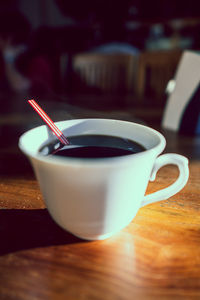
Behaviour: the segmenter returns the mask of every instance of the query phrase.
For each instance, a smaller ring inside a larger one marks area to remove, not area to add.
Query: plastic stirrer
[[[51,119],[43,110],[36,102],[35,100],[28,100],[29,103],[41,117],[49,127],[54,133],[63,145],[66,145],[70,144],[69,142],[64,135],[55,124]]]

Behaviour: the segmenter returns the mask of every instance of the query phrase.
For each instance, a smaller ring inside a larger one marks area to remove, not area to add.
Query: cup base
[[[116,233],[117,232],[111,232],[111,233],[100,235],[93,235],[89,236],[91,235],[85,236],[87,235],[80,235],[75,233],[71,233],[75,236],[81,239],[90,241],[99,240],[104,240],[110,237]]]

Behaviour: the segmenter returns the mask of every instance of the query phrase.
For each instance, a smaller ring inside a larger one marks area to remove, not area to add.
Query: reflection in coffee
[[[70,143],[70,145],[63,146],[59,141],[54,141],[54,142],[43,145],[39,151],[42,155],[53,155],[67,157],[79,158],[83,159],[85,158],[89,159],[93,158],[107,158],[123,156],[141,152],[145,150],[143,146],[136,142],[129,139],[114,136],[100,135],[79,135],[77,136],[67,137]]]

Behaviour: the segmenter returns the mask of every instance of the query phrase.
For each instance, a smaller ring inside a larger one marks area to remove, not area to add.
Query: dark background
[[[194,0],[186,1],[170,0],[166,1],[152,0],[154,1],[136,0],[125,0],[121,1],[107,0],[75,0],[71,1],[65,0],[37,0],[33,1],[29,0],[1,0],[0,5],[0,10],[4,11],[9,9],[18,10],[23,13],[30,23],[32,30],[36,30],[42,26],[54,28],[58,28],[52,32],[51,38],[59,38],[65,40],[64,46],[62,50],[81,50],[89,48],[93,46],[112,41],[119,41],[128,42],[140,49],[143,50],[145,46],[145,41],[150,34],[152,25],[160,23],[164,26],[164,35],[169,36],[173,34],[173,30],[169,22],[175,19],[196,18],[200,18],[200,1]],[[183,26],[181,35],[199,36],[200,31],[198,23],[193,26]],[[48,35],[43,37],[48,39]]]
[[[16,36],[13,39],[16,44],[22,41],[28,45],[28,53],[15,61],[16,70],[27,77],[26,69],[27,65],[35,54],[41,54],[47,57],[53,69],[53,91],[58,94],[64,92],[68,92],[67,81],[65,79],[65,87],[63,90],[60,66],[60,58],[63,54],[68,55],[68,64],[66,68],[70,69],[70,60],[73,55],[82,52],[92,51],[95,47],[110,43],[125,43],[133,47],[140,52],[152,50],[170,50],[175,48],[197,50],[200,48],[200,1],[194,0],[187,1],[169,0],[154,0],[150,1],[140,0],[124,0],[120,1],[108,0],[75,0],[71,1],[65,0],[0,0],[0,37],[15,31]],[[20,24],[14,17],[7,17],[7,12],[20,12],[25,18],[26,26]],[[1,74],[3,71],[0,74],[0,88],[4,85],[5,81],[1,81]],[[167,48],[163,42],[168,41]],[[178,39],[179,43],[173,44]],[[68,71],[64,70],[65,76]],[[2,64],[1,70],[4,69]]]

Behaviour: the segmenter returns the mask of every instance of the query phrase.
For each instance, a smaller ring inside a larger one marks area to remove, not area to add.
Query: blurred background
[[[18,95],[26,97],[41,97],[72,104],[78,104],[84,107],[98,107],[105,109],[111,105],[123,107],[133,106],[139,103],[150,103],[156,106],[164,106],[166,99],[166,85],[173,77],[182,54],[184,50],[198,51],[200,47],[200,1],[192,0],[186,2],[175,0],[154,0],[150,1],[144,0],[75,0],[71,1],[65,0],[0,0],[0,95]],[[3,109],[8,102],[3,99],[1,101]]]
[[[49,115],[55,121],[73,118],[101,117],[133,121],[148,125],[160,130],[164,111],[169,94],[173,89],[174,83],[173,79],[182,56],[185,51],[199,52],[200,46],[200,0],[183,1],[173,0],[78,0],[0,0],[0,138],[2,145],[0,153],[0,172],[16,174],[23,172],[24,158],[17,146],[20,135],[27,130],[39,125],[43,125],[43,121],[27,103],[27,99],[34,98]],[[188,123],[192,119],[198,120],[200,125],[199,100],[195,105],[190,117],[186,116]],[[177,145],[177,137],[175,136],[168,145]],[[178,153],[182,153],[183,146],[179,146]],[[30,171],[28,161],[25,168]]]

